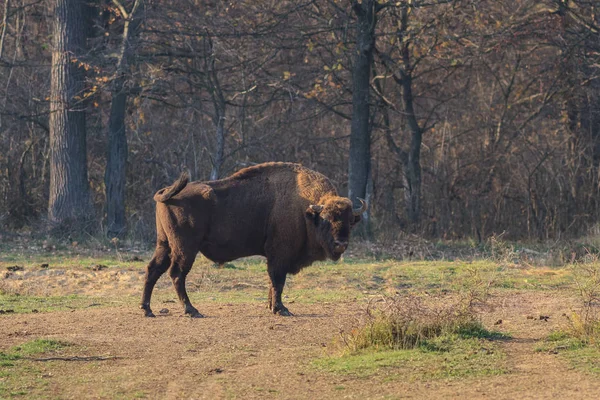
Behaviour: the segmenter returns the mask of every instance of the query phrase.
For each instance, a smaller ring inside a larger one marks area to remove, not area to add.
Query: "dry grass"
[[[405,350],[421,347],[433,339],[444,336],[467,333],[471,337],[482,337],[489,334],[484,328],[473,307],[486,305],[492,287],[498,275],[504,268],[484,268],[478,264],[469,264],[455,277],[456,291],[453,295],[442,292],[435,294],[426,291],[403,295],[379,297],[379,301],[369,303],[362,321],[358,323],[356,328],[341,336],[346,348],[353,352],[365,349]]]
[[[587,345],[593,345],[600,346],[600,317],[598,311],[598,307],[600,304],[600,263],[599,256],[589,252],[584,262],[574,264],[573,268],[574,282],[579,298],[582,303],[581,311],[577,312],[572,312],[568,319],[568,334],[572,337]]]
[[[551,353],[563,353],[574,368],[583,369],[589,372],[600,373],[597,363],[600,352],[600,317],[598,309],[600,305],[600,258],[596,253],[588,252],[581,260],[574,263],[571,267],[573,278],[573,284],[576,290],[579,307],[569,313],[562,314],[566,317],[567,325],[549,334],[544,341],[536,350],[540,351],[547,351]]]
[[[382,297],[380,302],[369,304],[363,319],[359,326],[347,333],[342,333],[342,339],[347,349],[351,351],[356,351],[369,348],[378,350],[391,349],[411,349],[416,348],[424,344],[429,340],[443,335],[475,330],[483,328],[473,311],[462,299],[452,300],[447,298],[429,299],[425,300],[424,296],[397,296],[395,297]]]

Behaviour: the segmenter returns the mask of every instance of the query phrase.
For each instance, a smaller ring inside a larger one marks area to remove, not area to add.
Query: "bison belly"
[[[242,240],[236,241],[230,240],[222,242],[214,242],[208,241],[202,244],[199,251],[206,257],[212,261],[218,263],[222,263],[232,261],[244,257],[256,255],[265,255],[264,250],[264,241],[259,241],[252,237],[250,240]]]

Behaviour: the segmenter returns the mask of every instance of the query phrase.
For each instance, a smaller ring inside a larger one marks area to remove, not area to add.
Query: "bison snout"
[[[347,248],[348,246],[348,242],[346,241],[336,241],[338,240],[334,241],[334,248],[335,252],[340,253],[344,252]]]

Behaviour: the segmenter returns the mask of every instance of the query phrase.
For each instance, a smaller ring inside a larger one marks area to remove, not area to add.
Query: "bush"
[[[598,307],[600,304],[600,261],[596,255],[589,252],[584,261],[573,265],[574,279],[574,283],[582,303],[581,311],[572,313],[568,318],[568,332],[570,336],[579,340],[583,343],[590,345],[600,345],[600,318],[598,314]]]
[[[426,302],[422,296],[397,296],[395,297],[386,297],[374,307],[371,303],[366,312],[365,320],[359,327],[346,334],[342,334],[343,341],[350,351],[356,351],[369,348],[380,349],[413,349],[427,344],[430,340],[445,335],[466,333],[471,335],[485,331],[482,325],[470,308],[465,306],[461,301],[454,302],[447,299],[439,299],[433,302]]]

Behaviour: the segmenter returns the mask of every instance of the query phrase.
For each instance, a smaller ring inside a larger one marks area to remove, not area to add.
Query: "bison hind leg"
[[[173,259],[171,263],[170,272],[171,279],[180,301],[184,306],[184,314],[194,318],[202,318],[204,317],[190,302],[186,289],[186,277],[190,270],[194,262],[196,256],[196,252],[188,251],[182,255],[173,257]]]
[[[158,245],[151,260],[147,266],[146,271],[145,280],[141,304],[140,307],[145,313],[145,317],[155,317],[150,307],[151,296],[154,287],[157,281],[167,270],[171,262],[169,254],[171,249],[166,245]]]

